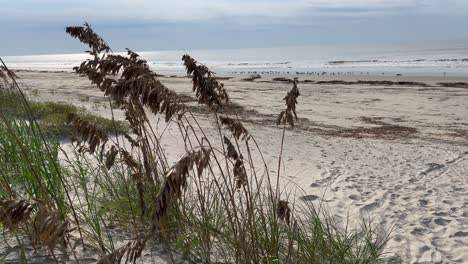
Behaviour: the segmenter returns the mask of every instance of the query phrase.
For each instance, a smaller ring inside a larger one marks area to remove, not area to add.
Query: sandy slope
[[[337,219],[345,219],[348,215],[354,224],[369,216],[384,229],[394,228],[394,236],[386,251],[400,254],[406,263],[422,263],[449,262],[468,263],[468,123],[468,89],[437,87],[438,82],[468,82],[468,79],[440,79],[427,77],[301,76],[298,80],[326,81],[339,79],[354,82],[358,80],[414,81],[426,83],[428,87],[409,85],[360,85],[299,83],[300,93],[298,109],[299,118],[296,129],[287,129],[283,160],[282,181],[288,189],[299,187],[304,192],[298,195],[317,204],[323,201]],[[292,85],[285,82],[272,82],[273,76],[265,76],[252,82],[241,81],[245,76],[238,76],[223,81],[234,102],[242,106],[239,116],[260,144],[270,166],[270,173],[275,175],[282,131],[274,125],[276,116],[284,107],[282,99]],[[86,80],[70,73],[54,73],[20,72],[21,81],[32,96],[39,100],[62,100],[84,105],[92,111],[109,117],[109,111],[103,106],[107,103],[99,91]],[[170,158],[175,160],[184,150],[176,147],[178,134],[176,127],[170,127],[164,136],[166,149]],[[191,95],[190,79],[180,76],[160,79],[170,88],[184,94]],[[199,113],[202,125],[215,136],[211,115],[192,101],[193,111]]]

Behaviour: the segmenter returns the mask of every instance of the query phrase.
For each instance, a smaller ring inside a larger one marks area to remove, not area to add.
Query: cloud
[[[254,23],[277,21],[282,23],[295,22],[299,20],[306,23],[329,17],[334,18],[367,17],[408,13],[427,14],[439,14],[443,13],[460,14],[468,9],[468,1],[464,0],[332,0],[297,0],[293,1],[267,0],[197,0],[193,1],[179,0],[106,0],[97,1],[93,0],[17,0],[4,5],[0,9],[10,20],[58,21],[56,20],[81,20],[86,19],[91,21],[130,20],[177,23],[212,21],[216,19],[224,19],[232,21],[238,21],[248,18]]]
[[[0,27],[0,36],[9,36],[1,40],[2,52],[13,54],[34,54],[79,52],[83,49],[80,44],[70,38],[65,38],[64,27],[70,25],[76,25],[86,21],[118,50],[128,47],[143,50],[205,48],[290,46],[316,44],[337,44],[436,39],[464,39],[468,38],[464,25],[468,24],[468,0],[15,0],[9,1],[3,0],[0,6],[0,23],[8,26]]]

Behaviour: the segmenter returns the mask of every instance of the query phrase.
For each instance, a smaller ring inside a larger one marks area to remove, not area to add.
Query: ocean
[[[254,73],[265,74],[269,73],[284,74],[306,73],[313,74],[331,74],[336,73],[354,75],[393,75],[400,74],[406,76],[468,76],[468,40],[464,41],[441,41],[387,45],[358,45],[336,46],[315,46],[268,48],[231,49],[172,51],[146,51],[138,52],[150,65],[156,72],[184,72],[181,56],[186,53],[203,63],[218,73]],[[5,62],[13,69],[19,69],[49,71],[71,71],[73,67],[78,65],[89,55],[84,54],[64,54],[25,56],[10,56],[4,57]]]

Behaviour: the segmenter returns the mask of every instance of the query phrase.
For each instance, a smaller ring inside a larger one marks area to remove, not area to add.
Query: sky
[[[140,51],[168,50],[219,49],[324,45],[350,45],[380,43],[399,43],[420,42],[432,40],[468,40],[468,0],[191,0],[187,1],[177,0],[0,0],[0,55],[27,55],[79,53],[85,50],[84,46],[69,37],[64,30],[66,26],[79,25],[86,21],[110,44],[114,51],[121,51],[127,48]]]

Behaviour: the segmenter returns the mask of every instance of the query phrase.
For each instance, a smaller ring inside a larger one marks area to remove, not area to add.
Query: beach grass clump
[[[344,219],[340,221],[331,216],[331,212],[324,209],[318,210],[314,207],[305,204],[300,206],[304,213],[304,220],[300,222],[298,227],[301,231],[297,232],[298,238],[298,249],[303,252],[300,263],[400,263],[394,255],[384,255],[385,246],[390,239],[390,232],[376,229],[375,224],[370,220],[362,220],[361,225],[356,229],[349,229],[349,219]]]
[[[282,155],[287,123],[293,128],[299,91],[295,80],[292,89],[285,98],[286,108],[278,122],[283,125],[281,146],[276,175],[272,175],[255,139],[237,117],[224,110],[231,104],[227,91],[210,69],[186,54],[182,58],[188,76],[192,78],[192,89],[199,104],[205,105],[212,117],[213,128],[204,128],[184,104],[184,99],[161,82],[158,76],[138,54],[129,49],[126,56],[113,54],[107,43],[86,24],[80,27],[67,27],[66,32],[89,46],[91,58],[74,69],[77,73],[85,76],[112,101],[109,109],[117,108],[124,113],[129,128],[128,133],[116,133],[117,122],[113,119],[107,123],[101,119],[88,116],[72,106],[48,104],[32,106],[32,102],[20,96],[24,103],[27,122],[8,114],[0,114],[0,147],[6,155],[0,157],[0,193],[2,198],[9,200],[41,201],[34,210],[36,217],[16,218],[23,233],[43,238],[42,243],[54,257],[55,245],[46,239],[53,238],[79,241],[81,247],[90,249],[96,254],[98,263],[113,263],[132,262],[151,255],[154,245],[165,248],[169,259],[199,263],[373,263],[383,260],[383,248],[388,238],[365,228],[345,232],[322,211],[316,209],[313,204],[302,203],[289,191],[280,187]],[[74,131],[74,139],[64,150],[56,141],[43,137],[43,120],[66,125]],[[180,141],[183,145],[179,159],[173,160],[167,157],[163,137],[157,132],[165,130],[174,125],[180,134]],[[41,204],[47,204],[46,210],[61,220],[48,222],[41,228],[27,229],[28,218],[44,221]],[[64,243],[75,260],[81,258],[69,243]],[[206,129],[215,130],[215,136],[208,136]],[[157,117],[165,121],[154,125]],[[21,204],[28,210],[28,204]],[[59,159],[59,150],[63,157]]]
[[[38,120],[43,119],[51,115],[73,113],[84,112],[85,109],[68,103],[60,102],[50,102],[30,101],[29,103],[31,111],[34,117]]]
[[[58,159],[59,145],[57,141],[51,139],[45,143],[38,134],[39,129],[36,123],[32,123],[7,116],[3,113],[0,116],[0,149],[2,153],[0,157],[0,167],[2,178],[2,188],[0,191],[3,197],[23,197],[33,199],[52,199],[56,207],[66,207],[63,201],[64,193],[63,185],[61,186],[60,177],[61,177],[58,165]]]
[[[80,107],[69,103],[61,102],[39,101],[34,101],[27,99],[27,101],[32,117],[37,120],[43,130],[43,132],[50,136],[56,136],[60,138],[64,138],[70,136],[73,131],[67,123],[67,116],[70,114],[75,114],[79,115],[85,120],[96,123],[102,129],[108,132],[116,131],[119,133],[125,133],[129,131],[129,126],[127,122],[123,121],[116,121],[89,113],[84,107]],[[0,111],[14,117],[24,119],[28,117],[27,109],[24,107],[21,96],[13,91],[4,89],[0,89]]]

